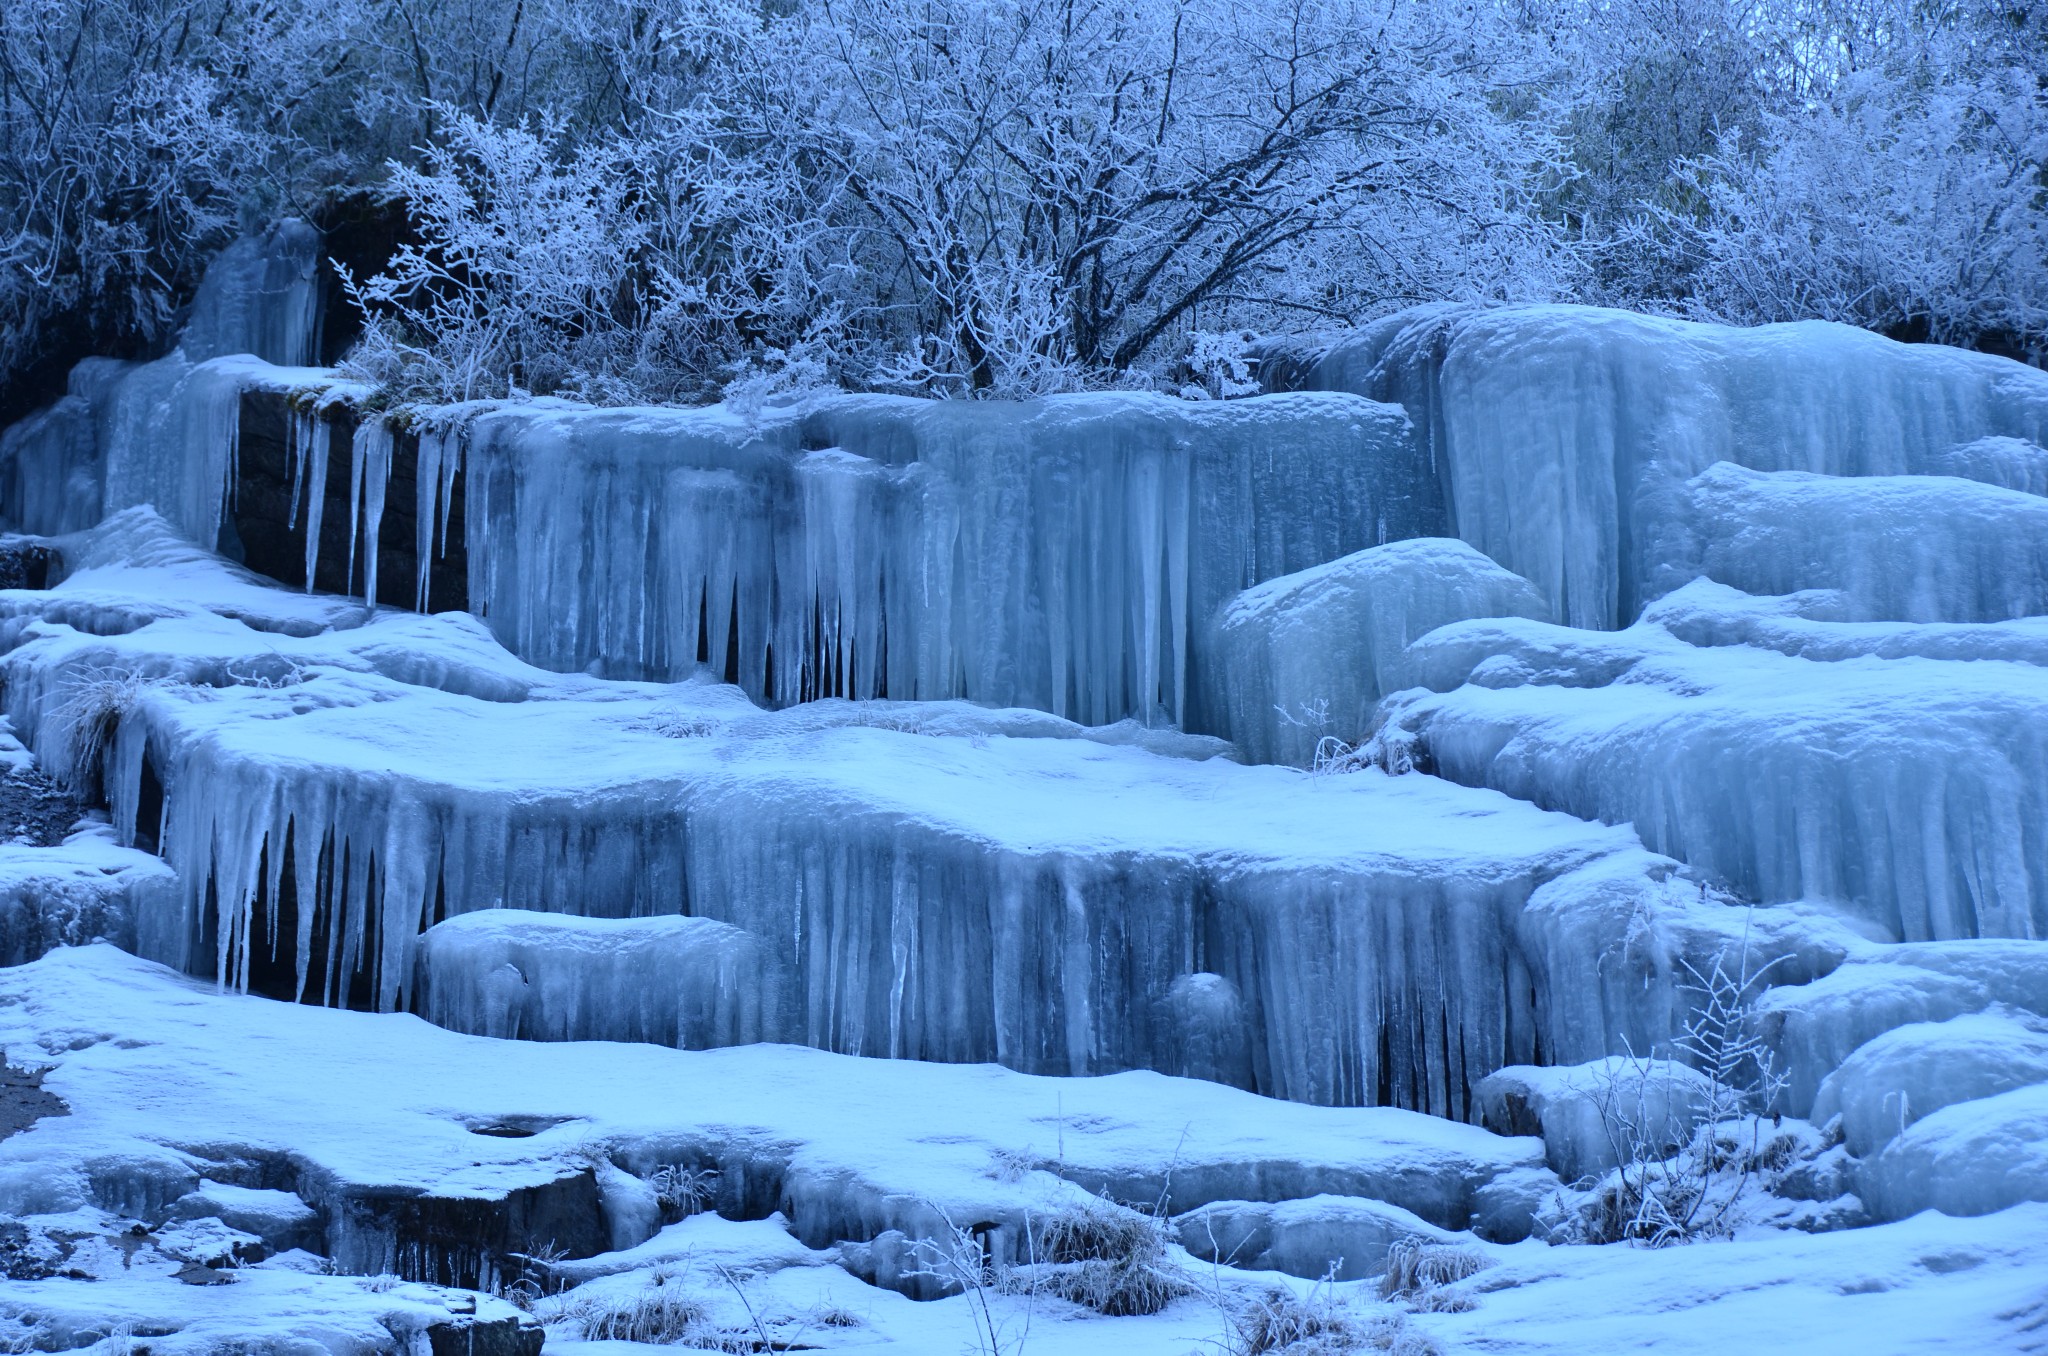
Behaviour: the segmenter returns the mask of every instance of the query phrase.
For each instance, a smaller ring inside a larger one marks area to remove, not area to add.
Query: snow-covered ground
[[[373,1280],[404,1252],[459,1254],[425,1205],[468,1206],[477,1233],[544,1255],[547,1224],[593,1227],[562,1204],[580,1193],[608,1229],[581,1261],[561,1262],[532,1309],[550,1327],[549,1351],[631,1350],[575,1344],[574,1334],[667,1288],[721,1329],[744,1333],[754,1321],[827,1350],[975,1351],[984,1299],[1006,1351],[1184,1353],[1223,1343],[1232,1312],[1277,1285],[1409,1350],[1478,1351],[2038,1351],[2048,1307],[2040,1266],[2048,1206],[2031,1205],[1968,1221],[1927,1214],[1896,1224],[1812,1236],[1768,1230],[1670,1251],[1496,1244],[1410,1218],[1409,1233],[1468,1252],[1481,1269],[1415,1300],[1382,1301],[1377,1282],[1327,1284],[1209,1264],[1169,1243],[1163,1259],[1189,1290],[1153,1317],[1107,1317],[1012,1281],[1003,1292],[913,1302],[914,1272],[950,1267],[948,1222],[1015,1248],[1027,1224],[1090,1203],[1090,1188],[1177,1214],[1214,1201],[1351,1197],[1387,1201],[1457,1225],[1470,1187],[1541,1160],[1542,1145],[1399,1110],[1315,1108],[1270,1101],[1208,1083],[1134,1073],[1080,1080],[1038,1078],[987,1067],[860,1059],[774,1045],[692,1053],[637,1045],[510,1042],[445,1033],[413,1017],[327,1010],[229,994],[103,946],[69,949],[0,975],[0,1040],[68,1109],[0,1142],[0,1203],[36,1239],[68,1239],[58,1276],[0,1284],[0,1313],[56,1334],[129,1318],[155,1351],[205,1351],[210,1337],[310,1336],[339,1351],[375,1351],[447,1300],[428,1287]],[[695,1169],[709,1209],[665,1226],[651,1180],[663,1166]],[[302,1246],[204,1278],[177,1279],[191,1258],[241,1245],[254,1256],[283,1228]],[[1326,1210],[1299,1212],[1303,1254],[1339,1239]],[[322,1274],[305,1244],[335,1256],[352,1275]],[[309,1238],[292,1193],[326,1222]]]

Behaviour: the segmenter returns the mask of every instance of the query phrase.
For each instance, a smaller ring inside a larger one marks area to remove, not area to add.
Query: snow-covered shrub
[[[648,233],[631,194],[631,182],[601,144],[568,151],[559,123],[496,126],[454,108],[443,108],[442,138],[422,148],[423,168],[393,162],[389,181],[421,238],[400,245],[382,271],[363,279],[345,278],[346,291],[365,314],[365,330],[348,366],[398,399],[437,403],[592,385],[591,373],[616,363],[651,302],[636,267]]]
[[[1424,1311],[1458,1311],[1470,1307],[1472,1302],[1462,1296],[1446,1294],[1444,1288],[1475,1275],[1491,1263],[1478,1249],[1459,1245],[1429,1243],[1410,1238],[1397,1240],[1387,1251],[1387,1269],[1380,1286],[1382,1298],[1405,1300]]]
[[[1617,1061],[1600,1095],[1600,1114],[1617,1168],[1579,1188],[1579,1198],[1566,1204],[1549,1231],[1556,1241],[1597,1243],[1631,1241],[1657,1246],[1723,1236],[1744,1223],[1763,1179],[1789,1165],[1798,1149],[1797,1137],[1781,1134],[1770,1109],[1787,1081],[1753,1026],[1752,1005],[1766,968],[1751,969],[1746,946],[1732,969],[1723,954],[1704,973],[1683,961],[1700,1002],[1672,1046],[1683,1065],[1631,1056]],[[1687,1074],[1683,1088],[1661,1086]]]
[[[1109,1316],[1139,1316],[1157,1313],[1178,1298],[1193,1293],[1194,1287],[1168,1257],[1169,1226],[1160,1216],[1098,1201],[1036,1221],[1032,1246],[1038,1263],[1030,1271],[1026,1284]]]
[[[2048,95],[2023,71],[1996,70],[1909,77],[1887,71],[1857,72],[1823,102],[1769,118],[1756,152],[1731,139],[1694,167],[1706,209],[1698,222],[1683,222],[1679,235],[1700,259],[1691,307],[1707,316],[1749,323],[1817,317],[1966,347],[1987,339],[2031,344],[2038,355],[2048,353],[2048,213],[2042,209],[2042,176],[2048,164]]]

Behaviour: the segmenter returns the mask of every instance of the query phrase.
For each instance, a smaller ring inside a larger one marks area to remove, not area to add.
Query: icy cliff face
[[[1278,348],[1267,360],[1274,378],[1310,389],[1340,389],[1402,404],[1417,424],[1441,478],[1452,532],[1537,586],[1554,607],[1554,619],[1579,627],[1611,628],[1631,622],[1648,596],[1648,577],[1665,554],[1669,507],[1682,482],[1723,461],[1762,471],[1801,471],[1838,476],[1967,475],[2018,489],[2033,489],[2034,462],[2023,446],[2048,441],[2048,374],[2007,360],[1952,349],[1899,344],[1850,327],[1815,322],[1737,330],[1580,307],[1426,308],[1395,317],[1320,349]]]
[[[1629,836],[1423,777],[1350,776],[1331,782],[1214,758],[1215,742],[973,707],[834,702],[760,713],[729,686],[628,684],[552,675],[513,660],[470,623],[386,613],[366,622],[343,602],[267,589],[190,551],[182,560],[148,520],[130,515],[69,548],[81,567],[50,593],[11,595],[6,700],[45,750],[74,749],[80,700],[104,700],[111,729],[105,773],[119,826],[157,839],[180,877],[180,895],[139,928],[144,953],[266,991],[395,1006],[407,1001],[417,933],[440,918],[503,906],[625,920],[688,913],[744,932],[758,952],[697,951],[708,931],[569,930],[470,924],[427,943],[428,1009],[470,1029],[619,1039],[664,1028],[683,1040],[770,1032],[833,1050],[1077,1073],[1150,1065],[1202,1071],[1303,1101],[1400,1104],[1464,1116],[1472,1080],[1568,1039],[1544,1027],[1515,919],[1533,890],[1629,848]],[[742,954],[760,956],[759,1017],[721,1007],[717,989]],[[671,971],[675,998],[625,998],[620,976]],[[143,811],[147,777],[161,780],[164,809]]]
[[[1203,663],[1201,624],[1225,598],[1248,585],[1385,541],[1435,530],[1406,422],[1399,412],[1343,395],[1267,398],[1210,406],[1139,396],[1074,396],[1023,404],[842,398],[745,422],[722,410],[610,412],[538,402],[479,415],[458,434],[467,493],[471,602],[515,653],[559,671],[595,667],[613,676],[675,678],[701,662],[772,705],[825,696],[968,700],[1045,710],[1094,725],[1132,716],[1213,728],[1194,707]],[[457,449],[438,438],[422,465],[440,471]]]

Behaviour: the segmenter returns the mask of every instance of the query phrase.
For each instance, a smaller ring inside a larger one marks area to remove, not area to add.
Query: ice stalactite
[[[601,668],[618,677],[674,677],[703,662],[774,705],[827,695],[947,698],[1036,707],[1090,723],[1160,716],[1199,727],[1200,622],[1223,599],[1254,582],[1441,525],[1399,412],[1352,398],[1301,396],[1197,406],[1150,397],[1090,396],[1012,404],[844,398],[746,423],[723,411],[597,411],[542,401],[477,416],[464,447],[471,599],[513,651],[553,669]]]
[[[461,474],[465,436],[459,421],[420,426],[417,433],[415,548],[417,565],[415,610],[425,612],[429,605],[429,583],[437,546],[444,551],[449,538],[457,477]]]
[[[1905,475],[1983,465],[1987,474],[2031,476],[2001,443],[1994,473],[1982,438],[2048,442],[2048,374],[1999,357],[1928,345],[1907,345],[1844,326],[1814,321],[1737,330],[1580,306],[1488,308],[1427,307],[1377,323],[1322,349],[1277,346],[1263,368],[1274,382],[1315,389],[1341,389],[1406,406],[1442,475],[1453,533],[1536,585],[1555,607],[1554,619],[1582,627],[1610,629],[1632,621],[1646,597],[1646,576],[1664,549],[1670,486],[1725,460],[1759,471],[1804,471],[1841,476]]]
[[[291,407],[288,437],[292,471],[292,495],[288,527],[297,527],[301,508],[304,513],[304,552],[305,590],[310,593],[314,588],[325,506],[332,435],[332,426],[316,405],[302,402]]]
[[[354,581],[357,556],[360,549],[364,580],[363,598],[370,607],[376,604],[380,534],[394,451],[394,433],[388,422],[375,414],[366,414],[358,418],[352,437],[350,506],[351,512],[348,580]]]
[[[1530,585],[1456,539],[1419,538],[1380,546],[1260,584],[1236,596],[1217,612],[1207,647],[1212,657],[1206,710],[1223,714],[1223,730],[1254,761],[1309,765],[1325,737],[1353,745],[1367,735],[1379,696],[1410,685],[1404,657],[1409,642],[1445,623],[1478,617],[1547,615],[1548,606]]]

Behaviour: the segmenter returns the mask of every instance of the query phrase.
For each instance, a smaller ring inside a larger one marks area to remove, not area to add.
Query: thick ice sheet
[[[744,420],[728,410],[597,410],[549,401],[449,414],[450,430],[422,442],[422,494],[459,459],[464,471],[470,600],[511,650],[549,668],[655,678],[683,677],[699,660],[775,705],[820,695],[968,700],[1041,709],[1098,725],[1126,716],[1216,727],[1190,700],[1201,688],[1203,626],[1218,603],[1248,585],[1381,542],[1439,530],[1408,423],[1398,410],[1344,395],[1295,395],[1209,405],[1151,396],[1093,394],[1020,403],[837,397]]]

